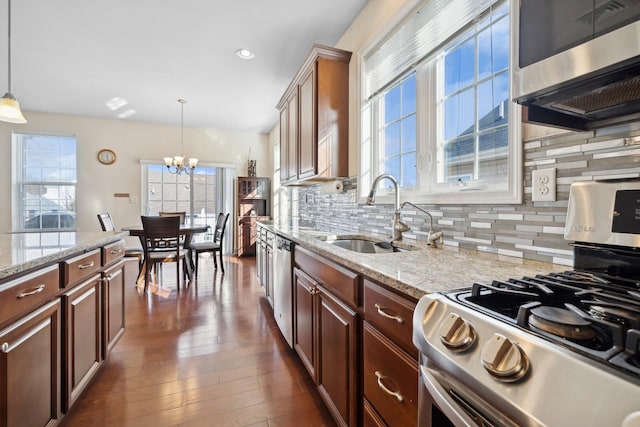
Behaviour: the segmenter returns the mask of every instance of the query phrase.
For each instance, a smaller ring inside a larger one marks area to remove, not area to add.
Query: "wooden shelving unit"
[[[238,227],[237,232],[238,252],[238,256],[256,256],[257,229],[256,221],[270,219],[270,200],[271,194],[270,183],[270,179],[265,177],[238,177],[237,182],[238,186],[237,191],[237,207]]]

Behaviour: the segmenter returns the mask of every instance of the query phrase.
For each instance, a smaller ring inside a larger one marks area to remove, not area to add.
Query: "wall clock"
[[[116,154],[113,150],[107,149],[101,149],[98,154],[97,157],[100,162],[101,163],[105,165],[109,165],[113,164],[116,160]]]

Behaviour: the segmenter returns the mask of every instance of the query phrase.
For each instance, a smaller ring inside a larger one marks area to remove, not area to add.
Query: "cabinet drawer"
[[[62,262],[63,273],[62,286],[65,287],[78,282],[98,272],[101,268],[101,248],[92,251],[67,260]]]
[[[326,288],[346,302],[357,307],[359,302],[359,292],[358,288],[359,280],[359,276],[355,273],[343,267],[305,249],[296,245],[294,252],[294,259],[296,264],[305,272],[317,280]]]
[[[366,322],[363,322],[363,344],[364,364],[363,368],[364,392],[365,397],[389,426],[415,426],[417,422],[418,392],[418,364],[379,332]]]
[[[372,324],[406,351],[417,358],[418,352],[412,342],[412,325],[413,313],[416,305],[414,302],[401,297],[368,280],[364,279],[364,318]]]
[[[109,244],[102,248],[102,265],[104,266],[109,265],[119,259],[124,257],[125,251],[125,244],[124,240],[122,240]]]
[[[21,313],[26,312],[42,304],[56,295],[59,289],[59,271],[58,264],[50,267],[42,269],[27,275],[7,282],[0,285],[0,324],[13,317]]]

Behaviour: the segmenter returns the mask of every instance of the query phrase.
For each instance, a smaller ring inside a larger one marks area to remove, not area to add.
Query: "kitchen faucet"
[[[366,203],[368,205],[373,205],[375,200],[376,188],[380,180],[387,178],[393,183],[395,194],[395,209],[392,226],[393,234],[392,240],[402,240],[402,233],[411,230],[407,225],[400,221],[400,201],[399,186],[397,180],[392,176],[388,174],[381,174],[374,179]]]
[[[432,246],[437,249],[437,241],[438,239],[442,245],[443,241],[443,232],[434,232],[433,227],[433,218],[431,214],[427,211],[412,203],[407,201],[402,203],[401,207],[402,209],[405,205],[409,205],[415,208],[429,216],[430,220],[429,226],[429,230],[427,234],[427,241],[428,245]]]

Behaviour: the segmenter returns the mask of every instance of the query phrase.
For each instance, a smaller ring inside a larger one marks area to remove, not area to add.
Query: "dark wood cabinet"
[[[381,422],[390,427],[417,426],[418,396],[418,352],[412,342],[412,321],[415,302],[396,294],[369,280],[364,278],[363,307],[364,315],[362,344],[363,348],[363,401],[369,412],[364,419],[375,420],[374,426]]]
[[[95,375],[103,360],[102,345],[102,320],[101,287],[102,279],[101,274],[96,274],[63,294],[62,299],[65,325],[64,344],[64,357],[66,364],[64,384],[65,395],[64,408],[66,412]]]
[[[274,268],[273,249],[273,244],[275,240],[275,234],[271,231],[258,225],[258,235],[256,267],[257,276],[259,284],[264,288],[265,296],[272,307],[273,307],[273,289],[274,285],[273,272]]]
[[[43,426],[54,426],[61,417],[60,395],[61,373],[61,340],[60,303],[57,298],[0,331],[0,425],[8,427]]]
[[[345,304],[325,290],[322,286],[318,286],[318,323],[317,327],[318,339],[318,358],[317,381],[318,389],[329,409],[339,424],[347,426],[356,426],[358,422],[358,359],[358,318],[356,313]]]
[[[2,280],[0,288],[0,426],[54,426],[59,422],[101,367],[110,350],[124,331],[124,240],[118,240],[95,249],[79,250],[79,254],[67,258],[61,257],[50,265]]]
[[[358,344],[360,319],[353,301],[358,301],[357,284],[359,280],[357,275],[301,247],[296,247],[293,278],[294,282],[294,348],[309,373],[315,381],[321,396],[338,424],[345,426],[355,426],[359,424],[359,349]]]
[[[120,259],[116,264],[106,270],[103,274],[102,290],[103,336],[103,357],[105,360],[108,354],[124,332],[125,324],[125,284],[124,275],[125,265],[124,260]]]
[[[282,183],[291,183],[301,180],[316,178],[335,178],[348,176],[348,119],[349,63],[352,53],[329,47],[314,45],[308,56],[276,107],[280,110],[280,178]]]
[[[317,283],[298,268],[293,268],[294,303],[294,307],[293,311],[294,315],[294,348],[311,377],[316,381],[316,341],[317,337],[316,328],[316,319],[317,311],[315,308],[316,300],[315,295],[317,291]]]
[[[257,221],[262,220],[268,220],[270,217],[270,179],[263,177],[237,177],[238,186],[237,191],[237,215],[238,219],[237,240],[237,252],[238,256],[256,256],[257,234]]]

